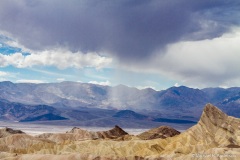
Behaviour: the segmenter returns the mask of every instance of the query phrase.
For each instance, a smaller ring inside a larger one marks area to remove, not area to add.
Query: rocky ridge
[[[178,160],[187,159],[223,159],[236,160],[240,158],[240,119],[229,116],[224,113],[219,109],[211,104],[207,104],[204,109],[201,117],[198,123],[181,134],[163,139],[159,138],[150,140],[130,139],[125,140],[124,138],[120,141],[107,138],[108,139],[82,140],[76,140],[68,139],[67,134],[81,134],[83,131],[79,129],[75,128],[68,133],[63,133],[62,137],[66,136],[66,141],[54,141],[45,137],[34,137],[27,135],[20,134],[10,135],[6,137],[0,138],[0,158],[6,158],[14,160],[27,160],[34,159],[38,160],[43,159],[62,159],[66,160],[89,159],[155,159],[174,159]],[[115,132],[106,132],[110,134],[116,135]]]
[[[2,129],[0,129],[0,138],[6,137],[13,134],[26,134],[20,130],[15,130],[11,128],[6,127]]]
[[[172,137],[180,134],[180,132],[171,127],[165,126],[159,126],[161,127],[154,128],[142,133],[136,136],[140,138],[140,139],[147,140],[153,139],[160,138],[164,139],[168,137]]]
[[[143,111],[138,113],[143,113],[147,116],[152,115],[145,112],[153,109],[154,113],[166,115],[166,116],[160,118],[172,118],[179,116],[179,118],[184,119],[188,116],[188,120],[198,120],[204,105],[209,102],[217,106],[227,113],[236,117],[240,117],[240,87],[235,87],[226,89],[222,88],[216,88],[196,89],[183,86],[169,88],[165,90],[157,91],[149,88],[140,90],[136,88],[126,87],[128,86],[120,85],[114,87],[97,85],[93,84],[73,82],[49,83],[36,84],[28,83],[14,83],[8,81],[0,82],[0,100],[5,100],[12,102],[28,105],[43,105],[55,107],[56,109],[63,108],[67,111],[70,109],[78,109],[82,107],[92,108],[124,110]],[[130,118],[146,119],[147,117],[136,115],[130,113]],[[19,119],[16,114],[12,114],[13,117],[3,117],[7,119]],[[7,114],[0,108],[0,115]],[[46,107],[45,111],[52,113],[50,108]],[[122,117],[121,113],[120,115],[115,115]],[[31,113],[27,114],[31,116]],[[60,115],[57,112],[56,115]]]
[[[57,143],[63,143],[71,141],[85,140],[89,140],[106,139],[117,139],[126,136],[131,136],[121,128],[120,127],[116,125],[113,129],[106,131],[96,131],[98,132],[88,131],[80,128],[74,127],[72,130],[65,133],[54,133],[56,134],[50,133],[46,133],[35,136],[37,138],[41,138],[50,140]]]

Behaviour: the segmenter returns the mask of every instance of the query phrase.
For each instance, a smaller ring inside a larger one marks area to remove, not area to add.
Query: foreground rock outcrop
[[[168,139],[169,144],[164,147],[164,151],[161,152],[163,157],[173,157],[181,159],[184,157],[189,159],[194,157],[203,158],[205,157],[219,159],[221,155],[223,157],[226,159],[238,159],[240,155],[240,148],[234,147],[230,147],[231,145],[238,146],[240,145],[240,119],[228,116],[219,109],[211,104],[207,104],[204,109],[201,117],[197,125],[194,126],[178,136]],[[211,155],[213,157],[207,157]]]
[[[11,128],[5,127],[7,128],[0,129],[0,138],[6,137],[10,135],[17,134],[26,134],[20,130],[15,130]]]
[[[176,160],[189,159],[223,159],[236,160],[240,159],[240,119],[229,116],[224,113],[216,107],[210,104],[207,104],[198,123],[184,132],[175,136],[162,139],[160,138],[149,140],[142,140],[138,138],[115,140],[121,137],[130,136],[117,127],[112,130],[105,132],[95,132],[97,138],[93,138],[93,136],[86,131],[76,128],[69,132],[61,134],[61,136],[57,134],[45,135],[34,137],[22,134],[9,135],[0,139],[0,158],[2,159],[6,158],[13,160],[40,160],[55,159],[59,160],[96,159],[144,159],[172,159]],[[90,135],[90,139],[71,139],[69,135],[81,135],[83,134]],[[65,137],[63,141],[61,138],[52,138],[56,135],[56,137]]]

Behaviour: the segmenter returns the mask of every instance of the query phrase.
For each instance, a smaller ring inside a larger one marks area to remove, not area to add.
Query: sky
[[[156,90],[160,90],[175,86],[183,85],[195,88],[218,87],[240,87],[240,0],[234,0],[119,0],[48,0],[0,0],[0,81],[11,81],[15,83],[49,83],[67,81],[72,81],[114,86],[120,84],[141,89],[150,87]]]

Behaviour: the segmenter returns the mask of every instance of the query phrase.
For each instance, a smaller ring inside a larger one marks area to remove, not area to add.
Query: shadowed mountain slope
[[[113,117],[121,118],[134,119],[143,120],[147,120],[149,117],[135,112],[130,110],[122,110],[113,115]]]
[[[67,119],[58,115],[61,113],[61,112],[55,108],[50,106],[44,105],[28,105],[14,102],[10,102],[6,100],[0,100],[0,120],[17,121],[28,121],[47,120],[58,120]]]

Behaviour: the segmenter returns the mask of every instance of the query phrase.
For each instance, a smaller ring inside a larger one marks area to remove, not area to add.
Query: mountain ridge
[[[110,110],[131,110],[137,113],[156,118],[183,119],[191,121],[196,121],[199,117],[204,105],[210,103],[217,105],[221,109],[228,114],[236,117],[240,117],[240,87],[233,87],[228,89],[218,88],[213,88],[195,89],[184,86],[176,87],[171,87],[165,90],[160,91],[156,91],[152,89],[144,89],[140,90],[136,88],[119,85],[114,87],[85,83],[74,82],[48,83],[35,84],[31,83],[14,83],[7,81],[5,82],[0,82],[0,99],[23,104],[35,106],[38,105],[46,105],[51,106],[59,110],[78,110],[81,108],[96,108]],[[90,114],[87,116],[93,118],[98,116]],[[66,115],[62,116],[67,118],[71,115]]]

